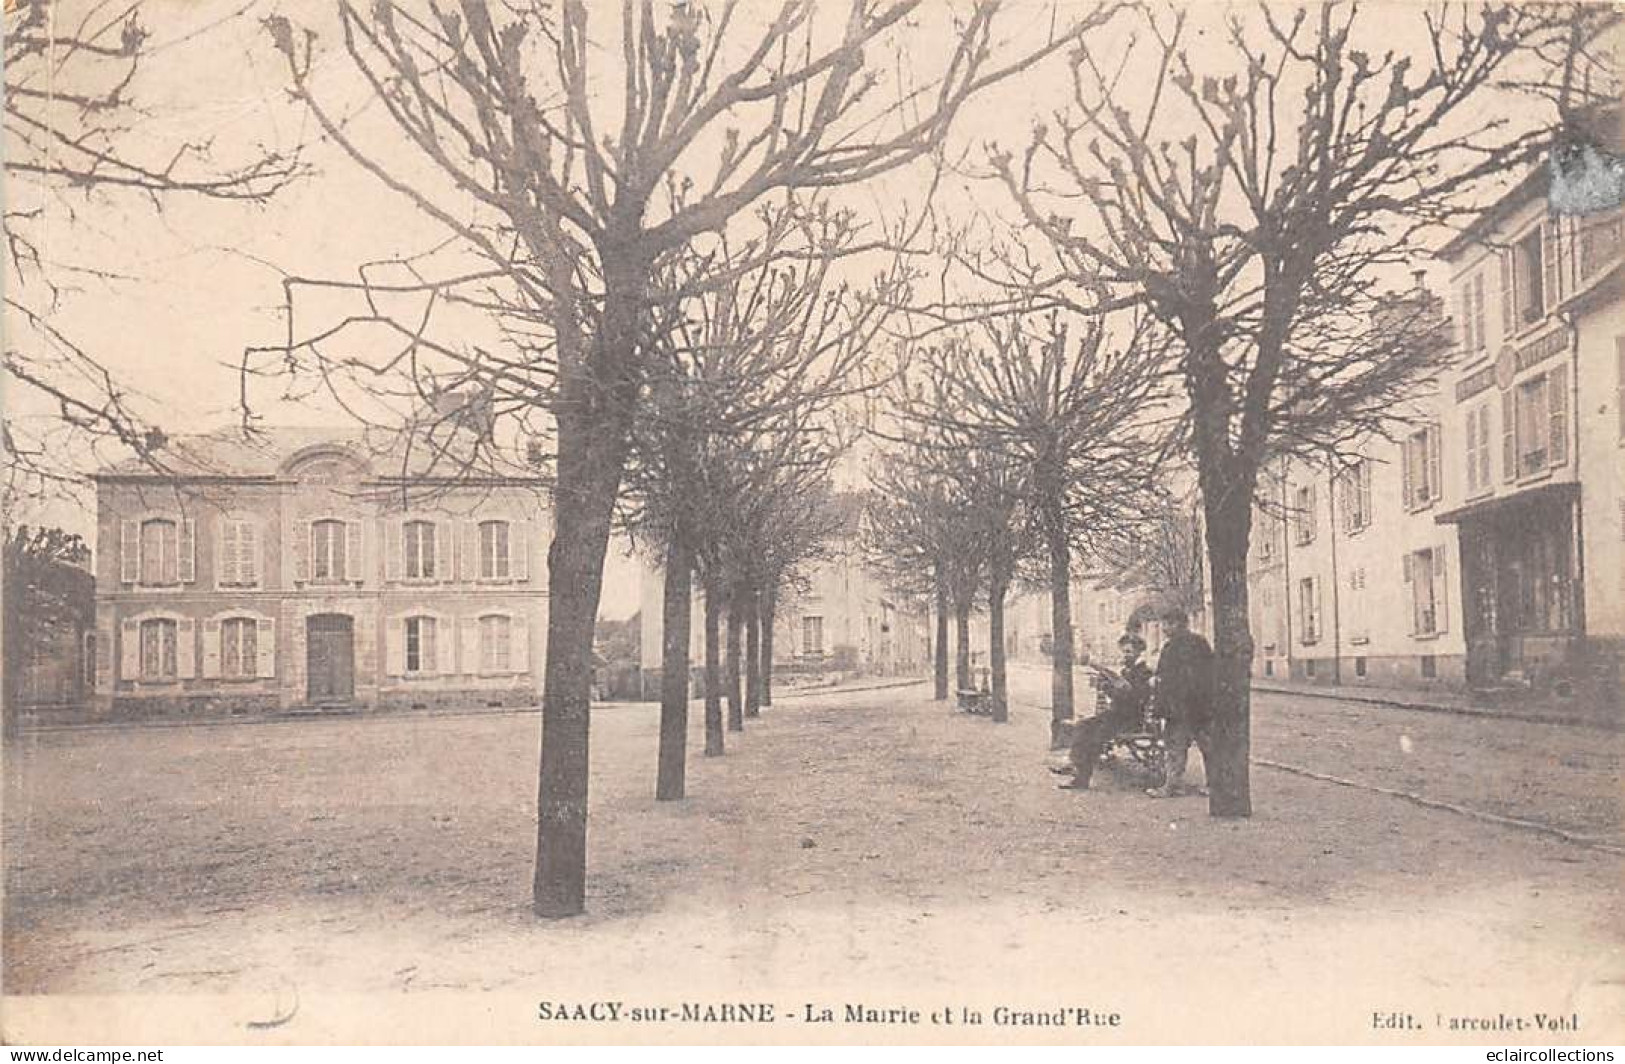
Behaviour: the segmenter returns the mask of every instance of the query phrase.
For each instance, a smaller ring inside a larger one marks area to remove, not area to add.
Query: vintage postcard
[[[6,0],[3,927],[0,1034],[13,1045],[676,1043],[1594,1045],[1624,1041],[1625,263],[1618,6],[1597,3],[858,0]]]

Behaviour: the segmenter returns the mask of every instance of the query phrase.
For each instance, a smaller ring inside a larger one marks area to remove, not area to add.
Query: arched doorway
[[[339,614],[317,614],[307,618],[306,644],[307,648],[307,697],[311,704],[350,702],[354,696],[355,666],[354,625],[351,616]]]

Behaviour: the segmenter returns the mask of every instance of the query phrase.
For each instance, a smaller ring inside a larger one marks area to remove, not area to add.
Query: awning
[[[1489,497],[1437,514],[1435,518],[1437,524],[1458,524],[1501,515],[1510,510],[1572,502],[1580,496],[1580,484],[1574,481],[1544,483],[1508,494]]]

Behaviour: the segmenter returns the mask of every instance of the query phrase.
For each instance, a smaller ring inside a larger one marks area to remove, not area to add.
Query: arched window
[[[312,526],[312,579],[318,581],[342,581],[347,579],[346,538],[345,522],[333,519],[315,521]]]
[[[140,530],[141,584],[148,586],[171,586],[179,583],[179,539],[177,523],[171,519],[155,518],[142,522]]]
[[[404,666],[407,674],[437,672],[437,623],[435,618],[424,616],[407,617],[405,624]]]
[[[508,522],[503,520],[482,521],[479,526],[480,546],[480,578],[487,580],[504,580],[510,578],[510,527]]]
[[[239,617],[227,619],[221,623],[220,646],[220,667],[222,676],[230,678],[251,678],[258,674],[257,624],[254,618]]]
[[[491,673],[511,671],[512,665],[512,622],[509,616],[493,614],[479,617],[481,671]]]
[[[143,680],[175,680],[178,675],[177,652],[177,622],[171,619],[157,618],[142,621],[140,627],[140,675]]]
[[[436,550],[435,525],[430,521],[416,520],[406,522],[403,527],[404,568],[407,579],[433,579],[436,575]]]

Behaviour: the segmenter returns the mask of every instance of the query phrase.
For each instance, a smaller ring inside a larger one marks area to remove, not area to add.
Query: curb
[[[1423,712],[1492,719],[1513,720],[1530,723],[1590,728],[1605,731],[1619,731],[1625,723],[1569,714],[1542,714],[1468,706],[1460,706],[1396,697],[1372,695],[1343,688],[1305,688],[1255,683],[1251,685],[1252,692],[1289,696],[1294,695],[1329,700],[1355,702]]]

